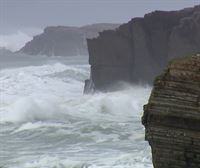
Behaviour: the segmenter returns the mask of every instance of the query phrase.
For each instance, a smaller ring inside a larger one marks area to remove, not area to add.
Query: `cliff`
[[[152,152],[154,168],[200,168],[200,53],[191,57],[187,57],[173,60],[162,74],[155,79],[154,86],[148,104],[144,106],[144,113],[142,121],[145,126],[146,130],[146,139],[149,143],[152,149]]]
[[[0,54],[1,56],[8,55],[12,55],[14,53],[12,51],[5,48],[4,47],[0,47]]]
[[[19,52],[28,54],[33,55],[37,55],[58,56],[65,56],[84,55],[88,55],[87,45],[86,38],[93,38],[99,35],[97,34],[103,30],[114,29],[116,28],[120,25],[116,24],[109,24],[104,23],[100,24],[97,24],[89,25],[81,27],[71,27],[63,26],[49,27],[45,28],[43,33],[32,38],[34,39],[25,44],[25,46],[19,50]]]
[[[96,90],[105,90],[118,81],[124,81],[132,83],[148,83],[152,84],[154,77],[159,74],[169,60],[178,56],[183,56],[189,54],[195,53],[200,50],[200,6],[196,6],[193,8],[189,8],[178,11],[157,11],[147,14],[142,18],[134,18],[129,22],[120,26],[117,30],[109,30],[101,32],[97,38],[89,39],[87,40],[89,53],[89,62],[91,66],[91,80],[94,84]]]

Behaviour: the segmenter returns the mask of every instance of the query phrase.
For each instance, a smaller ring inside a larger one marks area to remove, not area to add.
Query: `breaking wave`
[[[99,93],[91,95],[83,95],[84,80],[88,78],[89,74],[89,66],[86,64],[79,64],[78,60],[75,65],[70,65],[57,62],[36,66],[29,66],[16,68],[4,69],[0,71],[0,128],[0,165],[10,168],[107,168],[152,168],[151,161],[150,150],[144,139],[144,130],[141,124],[140,120],[142,113],[142,107],[146,102],[150,91],[150,87],[134,86],[128,86],[125,90],[106,93]]]

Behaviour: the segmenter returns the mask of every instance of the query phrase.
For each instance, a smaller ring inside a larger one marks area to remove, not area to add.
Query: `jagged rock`
[[[103,23],[101,24],[97,24],[89,25],[81,27],[71,27],[63,26],[49,27],[45,28],[43,33],[39,35],[36,36],[21,49],[18,51],[20,52],[32,55],[38,55],[57,56],[65,56],[84,55],[88,55],[87,47],[86,38],[93,38],[97,36],[99,31],[100,32],[104,30],[113,29],[114,29],[118,27],[120,25],[116,24],[107,24]]]
[[[95,90],[94,85],[92,82],[93,81],[88,79],[86,80],[85,81],[84,90],[84,94],[90,94],[94,93]]]
[[[144,106],[144,113],[142,121],[146,129],[145,134],[145,138],[149,143],[152,149],[152,155],[154,168],[200,168],[200,54],[197,55],[173,60],[168,66],[164,73],[157,77],[154,82],[154,86],[148,104]]]
[[[102,31],[97,38],[89,39],[88,38],[89,61],[91,68],[91,78],[97,90],[104,90],[118,81],[126,81],[132,83],[137,83],[139,82],[152,84],[154,77],[159,74],[169,60],[176,57],[195,53],[200,51],[200,5],[193,8],[189,8],[178,11],[157,11],[147,14],[142,18],[134,18],[129,22],[120,26],[117,30]]]

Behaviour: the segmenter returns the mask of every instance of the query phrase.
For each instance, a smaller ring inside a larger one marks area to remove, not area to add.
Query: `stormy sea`
[[[125,83],[121,91],[102,93],[98,93],[87,95],[83,95],[84,80],[89,78],[89,73],[90,67],[88,63],[88,57],[84,56],[62,57],[32,56],[17,54],[12,55],[0,55],[0,64],[0,167],[5,168],[152,168],[150,149],[148,144],[144,140],[144,129],[141,123],[141,118],[143,111],[143,105],[147,103],[151,88],[147,86],[131,86]]]

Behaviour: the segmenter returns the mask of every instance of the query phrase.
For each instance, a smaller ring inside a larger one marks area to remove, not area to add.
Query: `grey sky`
[[[200,4],[200,0],[0,0],[0,25],[1,29],[14,29],[32,27],[38,28],[42,28],[51,25],[62,25],[79,26],[94,23],[104,22],[117,23],[123,23],[128,21],[132,18],[138,16],[143,16],[144,14],[154,10],[172,10],[181,9],[187,7],[191,7],[195,5]]]

